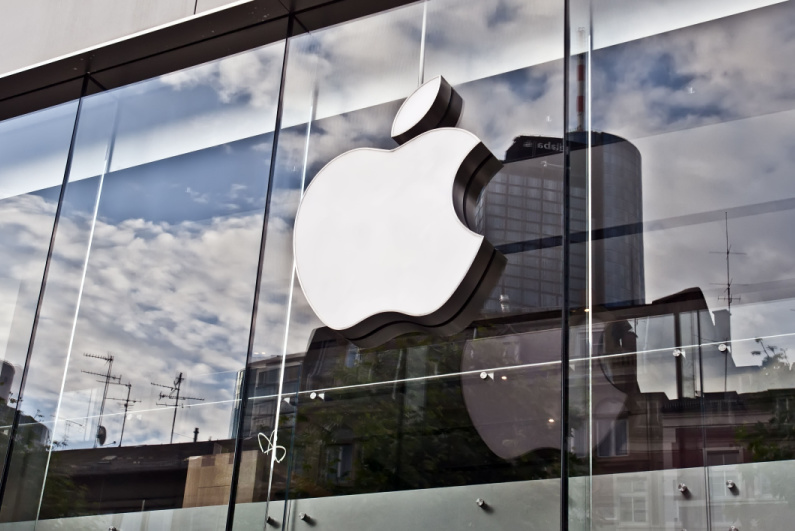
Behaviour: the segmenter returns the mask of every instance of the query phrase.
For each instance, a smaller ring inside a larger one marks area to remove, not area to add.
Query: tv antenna
[[[731,315],[731,306],[732,302],[741,300],[740,296],[735,298],[732,294],[732,280],[730,272],[730,259],[732,254],[739,255],[744,255],[747,253],[732,251],[729,237],[728,216],[728,212],[724,212],[725,218],[725,227],[726,249],[725,251],[713,251],[709,254],[725,254],[726,260],[726,277],[725,290],[722,292],[726,295],[718,297],[718,300],[726,300],[729,313]]]
[[[84,356],[105,361],[108,365],[106,373],[101,373],[83,370],[81,372],[92,375],[98,376],[104,379],[96,381],[104,383],[104,387],[97,424],[97,432],[94,441],[94,449],[99,441],[100,446],[104,444],[107,432],[102,425],[102,420],[104,412],[105,403],[107,399],[108,388],[110,383],[120,383],[122,375],[116,376],[112,374],[112,367],[114,359],[114,355],[101,356],[88,353],[84,353]]]
[[[71,426],[85,427],[80,423],[70,419],[65,419],[64,424],[65,425],[63,442],[64,446],[68,445],[69,439],[69,430]]]
[[[118,401],[123,403],[121,405],[124,409],[124,415],[122,424],[121,433],[118,446],[121,447],[127,418],[128,409],[136,403],[142,402],[139,400],[133,400],[130,398],[131,388],[131,384],[129,381],[125,384],[113,382],[117,385],[121,385],[127,387],[127,395],[125,399],[120,398],[108,397],[109,400],[113,400]]]
[[[741,297],[734,297],[732,294],[732,280],[730,272],[730,260],[732,254],[743,255],[747,253],[732,251],[729,235],[728,216],[728,212],[724,212],[725,225],[726,251],[712,251],[711,254],[725,254],[726,264],[726,287],[724,291],[725,295],[718,297],[718,300],[725,300],[727,303],[727,308],[729,319],[731,315],[731,305],[735,300],[739,301]],[[728,361],[731,354],[731,349],[722,344],[718,349],[725,354],[724,359],[724,393],[727,393],[728,383]],[[732,344],[728,338],[728,345]]]
[[[177,410],[181,405],[180,401],[191,400],[203,401],[204,398],[181,396],[180,395],[181,386],[184,381],[183,373],[181,371],[178,376],[173,380],[173,385],[166,385],[150,382],[153,386],[165,388],[169,390],[169,393],[159,392],[159,400],[165,400],[169,401],[174,400],[173,405],[169,403],[163,403],[157,402],[157,405],[170,407],[174,407],[174,414],[172,424],[170,443],[173,443],[173,439]]]

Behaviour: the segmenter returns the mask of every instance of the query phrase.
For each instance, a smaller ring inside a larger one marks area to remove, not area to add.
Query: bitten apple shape
[[[474,206],[481,190],[501,165],[475,135],[462,129],[437,126],[456,123],[461,109],[461,99],[443,78],[437,77],[420,87],[399,109],[391,136],[404,144],[393,150],[355,149],[333,159],[317,174],[305,192],[296,217],[294,232],[294,253],[299,281],[311,307],[323,322],[360,346],[374,346],[406,331],[423,330],[443,334],[455,333],[469,324],[501,272],[506,261],[483,236],[474,232]]]

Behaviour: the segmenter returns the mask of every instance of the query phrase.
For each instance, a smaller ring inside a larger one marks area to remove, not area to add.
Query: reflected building
[[[562,304],[561,249],[563,190],[563,142],[561,138],[540,136],[517,136],[506,152],[503,168],[484,190],[478,205],[477,229],[505,253],[517,255],[511,257],[495,294],[487,306],[488,311],[518,312],[530,310],[559,308]],[[571,133],[569,141],[572,169],[570,222],[572,230],[570,296],[572,306],[585,306],[588,267],[585,243],[587,236],[587,183],[583,178],[590,167],[592,253],[591,285],[593,305],[611,307],[631,306],[645,303],[644,272],[642,173],[640,152],[631,142],[610,133],[591,132],[589,145],[587,132]]]
[[[247,394],[249,401],[247,407],[249,412],[245,417],[241,432],[247,437],[256,437],[260,433],[270,436],[271,432],[275,429],[275,418],[280,387],[279,383],[282,375],[282,361],[279,357],[250,363],[248,371],[249,373]],[[298,391],[304,353],[288,354],[284,369],[284,383],[281,387],[282,396],[289,397]],[[293,413],[295,400],[288,398],[283,400],[279,410],[283,414]],[[240,397],[242,393],[243,376],[241,371],[238,377],[236,396]],[[237,432],[237,427],[233,424],[230,434],[230,438],[234,437]],[[235,413],[239,412],[240,403],[238,398],[235,403]],[[237,413],[234,418],[238,417]]]
[[[278,393],[282,359],[261,360],[250,367],[246,423],[238,436],[253,446],[241,454],[240,501],[263,500],[271,483],[270,499],[317,497],[497,483],[555,477],[560,456],[558,424],[560,417],[559,318],[553,313],[535,312],[481,320],[456,336],[443,339],[421,334],[397,338],[376,349],[358,350],[326,327],[316,330],[306,353],[289,354],[285,361],[283,394]],[[592,373],[573,371],[573,389],[592,389],[593,419],[571,415],[571,453],[574,473],[585,474],[584,464],[592,451],[594,481],[616,485],[597,495],[603,505],[620,505],[626,474],[640,473],[644,496],[658,494],[663,470],[749,463],[754,460],[736,426],[754,426],[766,422],[771,411],[788,416],[795,408],[787,389],[725,389],[697,377],[699,368],[728,364],[728,375],[755,377],[771,366],[737,368],[713,340],[722,332],[700,289],[688,289],[648,304],[600,311],[594,317],[594,363]],[[146,500],[146,508],[171,509],[221,504],[229,494],[227,478],[232,472],[234,437],[225,440],[163,445],[61,451],[52,465],[52,476],[67,478],[78,487],[77,511],[127,512],[136,510],[129,500]],[[289,467],[277,466],[270,480],[271,449],[262,437],[272,438],[280,400],[279,446],[290,446]],[[582,355],[586,331],[581,312],[573,316],[574,352]]]

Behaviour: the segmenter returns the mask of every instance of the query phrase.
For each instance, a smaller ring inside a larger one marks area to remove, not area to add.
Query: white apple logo
[[[505,258],[482,236],[474,232],[474,207],[481,190],[502,166],[474,134],[456,127],[463,101],[442,77],[437,77],[420,86],[402,105],[393,123],[392,137],[402,145],[393,150],[358,148],[338,156],[321,169],[306,190],[296,216],[294,231],[294,254],[298,278],[309,303],[322,322],[359,346],[372,347],[407,331],[420,330],[447,335],[458,332],[470,324],[505,266]]]

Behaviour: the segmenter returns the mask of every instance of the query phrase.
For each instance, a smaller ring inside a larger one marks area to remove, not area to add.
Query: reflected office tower
[[[486,307],[487,312],[510,313],[559,308],[562,304],[561,271],[562,264],[563,144],[560,138],[536,136],[518,136],[507,150],[503,168],[492,180],[481,196],[476,219],[478,230],[508,256],[508,264],[498,286]],[[593,251],[592,288],[594,306],[620,307],[643,304],[645,300],[642,222],[642,182],[640,153],[632,143],[612,134],[593,132],[591,136],[591,166]],[[586,219],[587,132],[575,132],[570,137],[571,161],[571,228],[572,234],[570,292],[571,303],[574,307],[585,305],[587,284]]]

